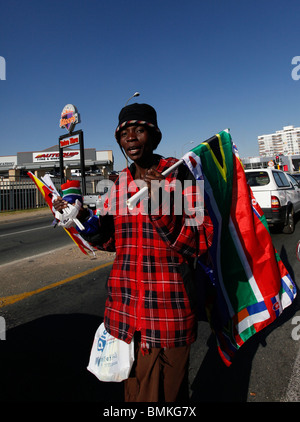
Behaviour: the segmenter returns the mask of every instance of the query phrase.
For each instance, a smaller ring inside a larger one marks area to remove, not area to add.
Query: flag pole
[[[130,210],[132,210],[135,206],[138,201],[138,200],[142,200],[146,195],[149,187],[145,186],[141,189],[134,195],[129,199],[126,202],[129,209]],[[183,163],[183,159],[181,159],[178,161],[163,172],[162,173],[161,172],[162,176],[166,176],[169,174],[180,165]]]

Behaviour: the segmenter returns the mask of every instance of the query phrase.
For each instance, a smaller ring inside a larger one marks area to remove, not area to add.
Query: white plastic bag
[[[89,363],[87,369],[97,377],[100,381],[111,382],[120,382],[128,378],[131,370],[134,359],[134,343],[133,338],[130,344],[128,344],[121,340],[117,339],[108,333],[105,328],[103,322],[96,331],[90,355]]]

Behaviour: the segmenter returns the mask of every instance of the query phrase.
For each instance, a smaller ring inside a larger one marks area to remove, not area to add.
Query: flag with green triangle
[[[219,352],[225,364],[230,365],[237,350],[252,336],[274,321],[294,299],[296,295],[296,286],[274,247],[265,217],[250,188],[247,183],[243,166],[239,158],[237,150],[228,131],[222,131],[188,152],[183,159],[196,179],[204,181],[204,199],[214,226],[213,242],[209,250],[212,264],[205,269],[210,276],[213,295],[207,300],[207,313],[212,330],[216,335]]]

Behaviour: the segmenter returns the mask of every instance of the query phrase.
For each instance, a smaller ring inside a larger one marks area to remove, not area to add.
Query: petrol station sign
[[[66,151],[64,151],[64,148],[71,147],[79,144],[80,150],[81,175],[82,179],[81,187],[83,195],[87,194],[86,193],[85,172],[84,145],[83,138],[83,131],[81,130],[74,132],[73,131],[77,123],[80,123],[80,120],[78,112],[75,106],[71,104],[67,104],[62,110],[59,125],[61,128],[66,129],[68,133],[59,137],[59,158],[60,162],[61,182],[62,185],[65,181],[63,176],[64,172],[64,167],[63,162],[66,155]],[[72,150],[68,150],[67,154],[68,152]]]
[[[70,134],[74,129],[77,123],[81,122],[80,121],[79,115],[75,106],[71,104],[67,104],[63,109],[61,113],[61,117],[60,122],[59,124],[61,128],[63,128],[67,129]]]

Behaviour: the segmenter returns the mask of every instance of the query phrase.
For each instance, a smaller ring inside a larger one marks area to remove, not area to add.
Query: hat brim
[[[135,125],[139,125],[146,126],[153,130],[157,136],[157,142],[159,143],[162,137],[162,136],[161,132],[159,128],[153,124],[143,120],[130,120],[123,122],[116,128],[115,133],[115,137],[119,143],[119,138],[120,132],[121,130],[128,126]]]

